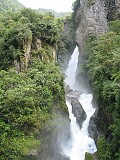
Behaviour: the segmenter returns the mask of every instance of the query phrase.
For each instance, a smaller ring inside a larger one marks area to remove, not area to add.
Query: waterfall
[[[73,114],[72,111],[72,107],[70,99],[66,99],[66,103],[68,107],[69,115],[70,120],[71,120],[70,124],[71,134],[71,144],[69,148],[69,152],[68,149],[66,153],[70,158],[70,160],[84,160],[85,158],[85,153],[87,152],[92,154],[96,152],[97,150],[93,139],[89,137],[88,129],[90,117],[94,114],[95,110],[92,105],[92,100],[93,96],[88,90],[86,94],[83,89],[80,85],[78,90],[76,84],[76,73],[78,61],[78,54],[79,56],[78,48],[76,47],[70,59],[68,67],[65,74],[66,74],[66,78],[65,81],[66,85],[69,85],[70,90],[77,90],[78,92],[81,91],[80,88],[82,89],[82,93],[79,97],[78,100],[82,106],[87,116],[82,125],[82,127],[81,129],[77,123],[76,118]],[[85,91],[86,91],[87,88],[85,88]]]

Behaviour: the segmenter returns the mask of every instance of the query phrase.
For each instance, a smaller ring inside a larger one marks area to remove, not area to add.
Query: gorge
[[[120,70],[120,4],[119,0],[76,0],[73,4],[73,12],[65,17],[59,18],[48,12],[42,13],[36,10],[26,8],[15,0],[0,1],[0,93],[0,159],[3,160],[114,160],[120,159]]]
[[[89,91],[89,88],[83,88],[82,84],[80,84],[76,86],[76,84],[79,84],[76,81],[76,74],[78,59],[79,52],[77,46],[70,59],[67,70],[66,71],[66,77],[65,81],[66,85],[68,85],[70,91],[66,94],[66,103],[68,107],[69,115],[70,120],[71,120],[70,124],[71,136],[71,145],[68,155],[70,158],[70,160],[84,160],[85,158],[85,153],[87,152],[92,154],[96,152],[97,150],[93,139],[90,138],[88,132],[88,127],[90,118],[95,111],[95,108],[93,108],[92,103],[91,105],[93,96],[92,95]],[[79,104],[77,109],[75,106],[77,105],[75,100],[73,99],[75,98],[77,99]],[[78,118],[80,119],[80,123],[77,123],[76,119]],[[72,91],[72,95],[68,93]],[[81,112],[85,112],[81,114],[80,115]],[[72,102],[72,101],[74,101],[73,105]],[[73,114],[76,112],[76,115]],[[80,112],[79,114],[79,110],[81,110]]]

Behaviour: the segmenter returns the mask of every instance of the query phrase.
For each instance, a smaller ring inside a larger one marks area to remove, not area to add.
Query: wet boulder
[[[76,97],[78,99],[82,93],[83,92],[75,90],[69,89],[69,91],[67,87],[66,92],[66,98],[71,99],[69,98]]]
[[[76,120],[78,124],[80,127],[81,129],[82,127],[82,125],[85,120],[87,116],[85,111],[84,110],[82,106],[76,97],[73,97],[71,98],[72,112],[76,118]]]
[[[96,124],[97,122],[97,111],[95,111],[95,112],[90,119],[88,129],[89,135],[93,140],[94,138],[95,144],[97,141],[98,135],[99,135]]]

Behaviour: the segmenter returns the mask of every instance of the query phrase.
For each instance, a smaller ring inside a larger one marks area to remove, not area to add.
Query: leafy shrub
[[[110,30],[111,30],[117,33],[118,34],[120,34],[120,20],[116,20],[114,21],[110,21],[109,24]]]
[[[98,141],[98,151],[99,159],[102,160],[111,160],[115,159],[116,160],[120,159],[119,149],[120,143],[118,133],[119,135],[120,129],[120,124],[119,126],[120,120],[120,37],[119,33],[120,33],[119,21],[118,20],[116,21],[110,22],[110,28],[111,32],[106,33],[106,34],[94,39],[94,37],[90,42],[89,40],[87,51],[88,51],[86,67],[88,71],[89,78],[99,105],[99,111],[98,115],[99,119],[98,124],[100,129],[103,133],[104,134],[104,138],[100,138]]]

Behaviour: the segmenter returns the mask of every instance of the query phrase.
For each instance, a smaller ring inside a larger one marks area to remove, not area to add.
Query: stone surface
[[[78,26],[76,30],[76,36],[75,40],[79,48],[79,50],[81,53],[82,55],[85,51],[85,43],[89,36],[98,36],[107,32],[108,30],[108,21],[111,20],[112,20],[117,17],[120,19],[120,4],[120,0],[84,0],[80,0],[80,5],[77,9],[75,13],[75,22],[77,25]],[[119,16],[117,16],[118,14]]]
[[[97,114],[98,114],[96,110],[95,112],[90,119],[88,129],[89,136],[93,139],[94,139],[95,143],[97,142],[98,135],[99,135],[97,127],[96,123],[97,125]]]
[[[69,100],[72,106],[72,111],[74,115],[76,118],[76,120],[80,128],[82,128],[82,125],[84,121],[85,120],[87,115],[86,114],[82,106],[78,100],[80,96],[82,93],[82,91],[73,90],[69,88],[69,85],[67,85],[65,90],[66,94],[66,100]]]
[[[116,19],[120,19],[120,0],[106,0],[108,1],[104,0],[105,4],[105,5],[107,16],[108,21],[110,21]]]
[[[116,16],[117,14],[120,16],[120,0],[80,0],[80,5],[75,12],[75,21],[77,28],[76,26],[75,40],[77,44],[79,49],[79,53],[78,68],[76,74],[77,80],[82,87],[83,85],[83,90],[85,87],[88,88],[86,79],[88,79],[85,70],[83,72],[81,77],[81,70],[83,63],[84,65],[85,54],[86,50],[85,49],[86,42],[90,36],[94,37],[95,36],[99,36],[106,33],[108,30],[108,21],[112,20],[117,17]],[[99,127],[97,123],[98,119],[97,118],[97,110],[93,116],[92,116],[90,120],[88,130],[91,138],[92,137],[96,141],[98,134],[97,130],[96,129],[96,124],[98,129],[98,127]],[[120,17],[117,18],[119,18],[120,20]]]
[[[68,84],[65,88],[66,98],[70,99],[70,98],[74,97],[79,98],[82,93],[82,91],[73,90],[69,88],[69,86]]]
[[[71,20],[68,18],[67,20],[67,17],[64,21],[63,33],[62,31],[61,35],[62,33],[62,39],[65,50],[65,51],[62,52],[61,50],[60,53],[58,49],[57,53],[58,52],[57,56],[58,55],[57,59],[63,71],[63,72],[67,69],[69,61],[70,58],[74,50],[76,45],[72,32],[71,24]]]
[[[30,54],[31,50],[32,40],[25,40],[23,44],[24,55],[25,59],[25,69],[29,68],[28,67],[28,64],[30,60]]]
[[[38,50],[41,49],[42,45],[40,44],[42,43],[40,39],[38,38],[36,38],[34,44],[34,48]]]
[[[94,36],[104,34],[107,30],[107,15],[104,5],[105,7],[104,1],[99,0],[95,0],[95,1],[92,6],[88,4],[88,0],[81,0],[81,4],[79,8],[77,9],[75,19],[76,23],[78,23],[78,18],[79,20],[79,22],[78,27],[76,31],[76,41],[79,47],[79,49],[82,53],[84,52],[85,42],[87,40],[88,36]]]
[[[76,118],[76,120],[78,124],[80,127],[81,129],[82,127],[82,125],[87,116],[82,106],[76,97],[72,97],[71,99],[72,111],[74,115]]]

